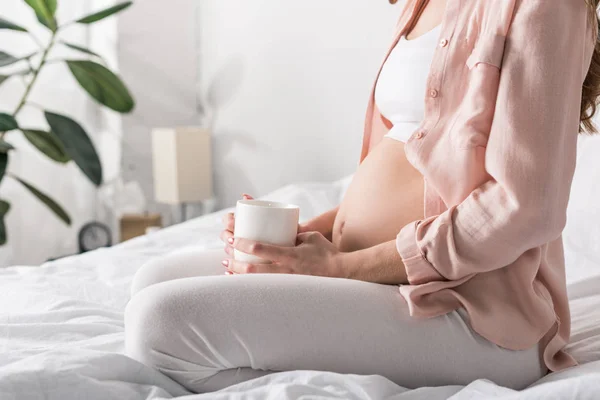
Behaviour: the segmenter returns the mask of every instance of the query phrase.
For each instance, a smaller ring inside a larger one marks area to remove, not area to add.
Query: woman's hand
[[[223,264],[230,272],[239,274],[258,273],[279,273],[335,277],[340,276],[340,258],[341,252],[326,238],[320,232],[305,232],[297,235],[297,247],[284,247],[263,243],[241,238],[228,239],[233,248],[239,251],[272,261],[270,264],[251,263],[233,260],[233,257],[223,260]]]
[[[325,236],[329,241],[332,241],[334,223],[339,210],[339,206],[338,206],[306,222],[301,227],[302,229],[298,233],[304,232],[315,231],[319,232]]]

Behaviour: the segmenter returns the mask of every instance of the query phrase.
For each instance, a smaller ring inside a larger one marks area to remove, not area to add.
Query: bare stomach
[[[341,204],[333,226],[332,242],[342,251],[350,252],[374,246],[387,241],[394,240],[402,227],[409,223],[423,218],[424,189],[423,176],[406,159],[403,142],[384,137],[381,142],[371,150],[356,172]]]

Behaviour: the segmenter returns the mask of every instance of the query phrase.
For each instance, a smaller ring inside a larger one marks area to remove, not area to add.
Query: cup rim
[[[260,208],[269,209],[299,209],[299,206],[292,204],[280,202],[265,200],[238,200],[237,203],[242,205]]]

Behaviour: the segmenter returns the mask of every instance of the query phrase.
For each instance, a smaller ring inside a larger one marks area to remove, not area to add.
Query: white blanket
[[[133,274],[149,258],[188,246],[221,247],[217,235],[221,228],[220,219],[225,210],[129,242],[122,245],[46,264],[41,267],[13,267],[0,270],[0,400],[32,400],[37,399],[58,400],[81,399],[90,400],[172,398],[182,396],[186,399],[472,399],[490,398],[497,399],[581,398],[598,399],[600,395],[600,269],[597,274],[591,273],[569,286],[573,319],[573,342],[569,347],[577,359],[585,364],[544,378],[530,388],[519,393],[499,387],[488,381],[477,381],[466,387],[454,386],[413,390],[405,389],[380,376],[362,376],[313,371],[281,372],[236,385],[216,393],[194,395],[161,374],[123,355],[123,311],[129,297],[129,287]],[[288,186],[265,197],[300,204],[303,220],[324,211],[338,202],[348,179],[332,184],[308,184]]]

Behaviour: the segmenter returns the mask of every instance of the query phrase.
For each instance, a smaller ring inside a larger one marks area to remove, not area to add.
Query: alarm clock
[[[112,244],[112,239],[111,232],[108,226],[98,222],[91,222],[84,225],[80,230],[78,235],[79,249],[80,253],[83,253],[105,247],[110,247]]]

